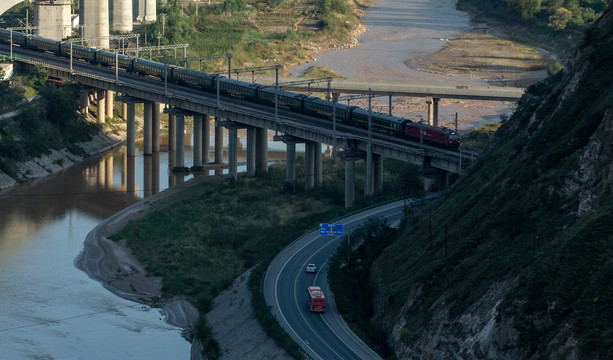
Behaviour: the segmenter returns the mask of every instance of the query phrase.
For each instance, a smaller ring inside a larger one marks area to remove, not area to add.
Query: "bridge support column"
[[[256,128],[250,127],[247,130],[247,142],[246,157],[247,177],[255,177],[256,173],[256,154],[255,156],[256,150]]]
[[[345,207],[348,208],[354,204],[355,200],[355,159],[351,158],[346,158],[345,161]]]
[[[114,96],[114,92],[110,90],[106,90],[105,99],[106,118],[107,117],[113,120],[113,114]]]
[[[169,151],[176,151],[177,148],[176,143],[176,117],[174,114],[170,113],[168,115],[168,147]]]
[[[202,168],[202,125],[203,116],[200,114],[194,114],[194,128],[193,135],[194,139],[193,146],[193,166],[197,168]]]
[[[444,170],[431,167],[422,167],[420,170],[423,179],[425,191],[430,192],[434,192],[445,189],[447,186],[447,182],[448,172]]]
[[[428,125],[434,126],[438,126],[438,117],[439,107],[438,109],[440,98],[429,98],[426,102],[428,105]]]
[[[314,144],[314,184],[315,188],[322,188],[323,185],[322,180],[322,160],[321,143],[317,142],[315,143]]]
[[[209,164],[210,158],[209,160],[210,140],[210,116],[205,114],[203,118],[202,135],[202,143],[203,155],[202,159],[203,165]]]
[[[374,174],[374,189],[375,193],[382,193],[383,191],[383,156],[377,154],[373,154]]]
[[[214,158],[216,164],[223,164],[223,128],[220,123],[221,119],[216,116],[215,125],[215,135],[214,144],[215,150]]]
[[[296,169],[295,165],[296,153],[296,143],[292,141],[286,142],[286,187],[295,193],[296,185]]]
[[[158,102],[154,102],[152,106],[152,153],[159,153],[160,149],[160,114],[161,104]]]
[[[176,140],[175,142],[176,146],[176,161],[175,168],[181,169],[185,167],[184,160],[184,118],[185,114],[181,113],[175,115],[176,121],[176,130],[175,128]]]
[[[364,196],[372,196],[374,193],[374,181],[373,160],[372,147],[372,143],[368,143],[367,145],[365,173],[364,190]]]
[[[238,140],[237,132],[238,128],[235,126],[229,126],[228,152],[229,174],[232,179],[235,180],[237,179],[237,158],[238,146],[237,148]]]
[[[106,108],[105,103],[105,90],[98,90],[97,93],[97,122],[100,123],[105,123]]]
[[[306,142],[305,145],[305,190],[309,190],[314,188],[314,154],[315,148],[314,143],[310,142]]]
[[[86,118],[88,117],[89,107],[89,101],[88,90],[86,89],[80,89],[80,110],[81,114],[85,116]]]
[[[127,104],[124,102],[122,102],[122,117],[124,120],[125,122],[127,119]]]
[[[268,173],[268,147],[267,128],[256,128],[256,174],[261,173]]]
[[[152,112],[153,104],[150,102],[144,102],[144,117],[143,121],[144,129],[144,137],[143,150],[145,156],[152,154]]]

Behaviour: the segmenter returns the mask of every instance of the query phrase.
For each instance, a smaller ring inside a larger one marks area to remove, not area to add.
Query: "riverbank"
[[[17,176],[13,177],[5,173],[0,171],[0,190],[8,188],[23,182],[38,179],[63,170],[75,164],[83,161],[85,157],[96,155],[110,150],[121,145],[125,139],[121,136],[100,132],[89,141],[76,144],[83,149],[85,153],[84,155],[77,155],[72,153],[66,149],[58,150],[50,149],[49,153],[22,163],[17,163]]]

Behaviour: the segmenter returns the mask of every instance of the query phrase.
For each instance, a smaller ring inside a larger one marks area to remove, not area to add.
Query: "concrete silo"
[[[84,37],[87,42],[88,46],[103,49],[109,49],[109,5],[108,0],[81,0],[80,5],[80,25],[84,27],[83,31]]]
[[[38,34],[43,37],[57,40],[61,40],[71,35],[71,0],[37,0],[33,2],[34,6],[34,24],[38,29]]]

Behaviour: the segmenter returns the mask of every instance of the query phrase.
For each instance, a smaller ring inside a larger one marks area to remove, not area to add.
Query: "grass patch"
[[[405,185],[417,187],[412,190],[417,191],[422,188],[414,167],[401,163],[387,162],[385,168],[390,170],[385,173],[384,193],[370,198],[363,198],[356,192],[356,206],[349,209],[344,209],[344,162],[337,159],[325,158],[323,164],[324,171],[323,188],[314,191],[304,192],[304,159],[300,156],[297,160],[297,193],[284,191],[285,169],[283,165],[269,166],[269,172],[256,179],[241,177],[232,184],[227,183],[225,177],[212,178],[179,194],[170,202],[139,220],[131,222],[111,238],[115,240],[127,239],[127,245],[138,259],[155,275],[162,276],[164,293],[170,295],[185,295],[202,312],[206,312],[212,299],[231,284],[233,280],[248,269],[260,263],[266,264],[289,243],[306,232],[318,226],[322,219],[333,219],[362,206],[402,196],[408,191]],[[267,315],[261,314],[263,324],[273,335],[278,331],[268,325]],[[364,178],[357,178],[356,185],[362,186]],[[356,174],[363,166],[358,163]],[[264,300],[257,293],[254,298]],[[284,345],[286,340],[275,340]],[[290,348],[285,349],[291,353],[295,351]],[[205,343],[211,339],[200,339]]]
[[[306,69],[302,77],[311,78],[329,78],[342,79],[346,79],[346,78],[338,74],[331,69],[327,66],[313,66]]]

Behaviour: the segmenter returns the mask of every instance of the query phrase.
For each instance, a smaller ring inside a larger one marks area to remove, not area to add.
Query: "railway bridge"
[[[98,102],[98,121],[103,122],[107,116],[112,116],[112,102],[115,94],[122,94],[114,98],[123,102],[124,116],[127,122],[127,156],[135,156],[135,103],[144,103],[144,152],[146,156],[159,151],[159,126],[162,103],[169,120],[170,150],[176,150],[175,169],[185,169],[183,148],[185,116],[193,116],[194,124],[193,168],[198,169],[209,163],[208,152],[203,153],[201,149],[209,147],[209,126],[202,126],[215,117],[215,163],[223,163],[223,127],[229,130],[228,164],[230,176],[237,177],[237,129],[247,129],[247,176],[254,176],[260,172],[266,172],[268,164],[267,146],[269,129],[275,132],[274,140],[283,141],[287,147],[287,166],[286,181],[290,187],[295,187],[295,147],[297,143],[305,143],[305,188],[322,187],[321,145],[327,144],[335,148],[335,155],[345,159],[345,206],[350,207],[355,199],[355,162],[362,159],[366,162],[364,194],[368,196],[382,190],[383,176],[383,157],[389,157],[422,166],[427,189],[446,187],[447,172],[460,173],[467,165],[475,160],[478,154],[471,152],[451,151],[353,127],[310,116],[229,97],[223,97],[197,89],[81,62],[33,52],[19,48],[17,63],[26,68],[39,64],[46,67],[50,76],[64,79],[71,78],[85,87],[81,97],[81,107],[86,110],[92,89]],[[0,46],[0,51],[8,53],[8,46]]]

